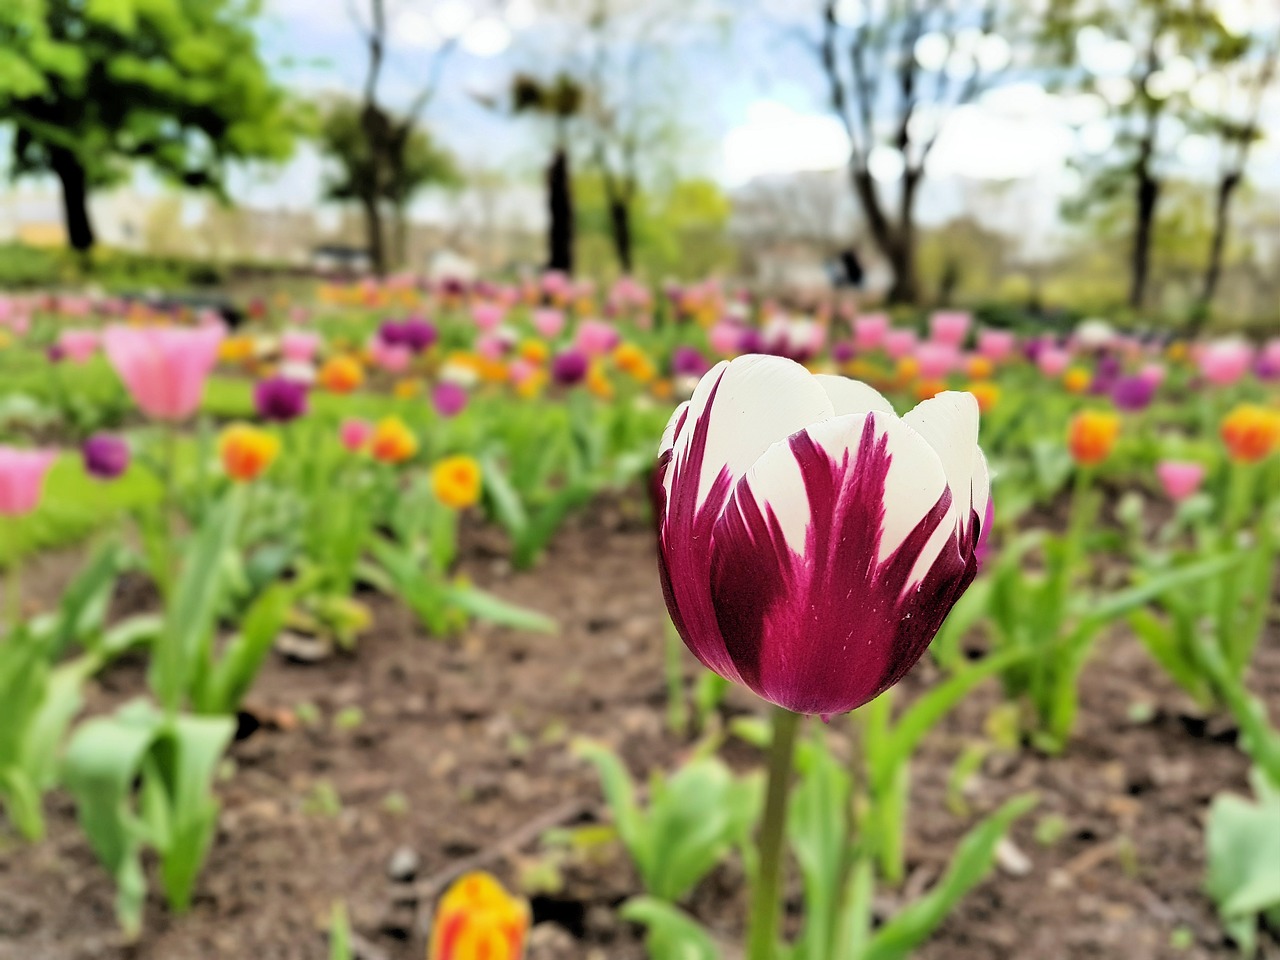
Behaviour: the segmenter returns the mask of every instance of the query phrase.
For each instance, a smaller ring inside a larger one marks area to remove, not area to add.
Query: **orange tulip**
[[[1233,409],[1224,419],[1221,426],[1221,436],[1232,460],[1243,463],[1255,463],[1264,459],[1280,445],[1280,412],[1251,404],[1241,404]]]
[[[471,506],[478,502],[481,490],[482,473],[479,465],[474,458],[463,455],[455,455],[441,460],[432,468],[431,475],[432,489],[437,499],[451,509],[460,510]]]
[[[986,380],[971,384],[965,389],[976,398],[980,413],[987,413],[994,409],[999,401],[1001,393],[999,386]]]
[[[363,384],[364,372],[360,364],[355,358],[343,354],[331,358],[323,365],[318,376],[319,385],[332,393],[345,394],[353,392]]]
[[[1063,377],[1063,383],[1068,392],[1075,394],[1081,394],[1088,388],[1092,379],[1088,370],[1078,367],[1072,367],[1066,371]]]
[[[384,463],[399,464],[411,459],[418,452],[418,442],[416,437],[403,421],[396,417],[389,417],[380,421],[375,428],[371,440],[370,450],[374,458]]]
[[[244,482],[255,480],[268,468],[278,455],[280,446],[278,438],[272,434],[246,424],[236,424],[224,429],[219,441],[219,452],[225,471],[233,480]]]
[[[1099,464],[1107,459],[1115,445],[1120,429],[1120,420],[1114,413],[1092,410],[1087,410],[1079,413],[1071,420],[1068,433],[1068,445],[1072,458],[1080,465],[1091,466]]]
[[[528,904],[523,900],[513,897],[489,874],[477,872],[463,876],[450,887],[439,903],[432,931],[428,960],[520,960],[524,952],[525,941],[531,918]]]

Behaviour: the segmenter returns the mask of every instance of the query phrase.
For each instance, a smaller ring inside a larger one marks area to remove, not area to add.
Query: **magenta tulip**
[[[225,327],[219,323],[194,328],[174,327],[135,328],[122,326],[108,326],[103,338],[104,351],[137,405],[146,414],[156,420],[182,421],[196,412],[203,396],[205,381],[217,362],[219,346],[225,334]]]
[[[46,474],[56,458],[56,452],[43,450],[30,450],[0,445],[0,516],[16,517],[27,514],[35,510],[40,500]]]
[[[795,713],[830,715],[854,710],[899,681],[922,654],[976,572],[976,553],[989,503],[989,480],[979,445],[977,403],[969,393],[943,392],[900,419],[882,396],[857,380],[815,375],[782,358],[750,356],[719,364],[702,379],[691,400],[677,408],[663,437],[655,482],[661,577],[671,618],[691,651],[714,672]]]
[[[1199,489],[1205,475],[1204,465],[1194,462],[1165,460],[1156,465],[1156,474],[1167,497],[1174,502],[1182,502],[1196,493]]]

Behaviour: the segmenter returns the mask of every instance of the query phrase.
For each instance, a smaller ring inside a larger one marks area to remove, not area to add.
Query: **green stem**
[[[4,618],[10,636],[16,635],[21,619],[21,584],[22,560],[21,545],[19,541],[17,523],[16,519],[9,519],[5,525],[9,534],[8,538],[9,548],[8,569],[6,575],[6,592],[4,608]]]
[[[796,738],[801,719],[799,715],[782,708],[775,708],[773,714],[773,738],[768,761],[768,780],[766,800],[759,842],[759,863],[753,895],[748,935],[748,960],[774,960],[778,936],[785,829]]]

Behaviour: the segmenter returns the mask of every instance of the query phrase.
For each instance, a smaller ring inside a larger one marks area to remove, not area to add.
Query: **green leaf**
[[[484,489],[493,511],[494,516],[513,539],[517,542],[522,536],[530,523],[519,495],[493,456],[486,455],[480,458]]]
[[[207,668],[197,699],[197,707],[201,713],[231,714],[235,712],[252,684],[285,624],[291,607],[299,591],[296,584],[276,584],[262,593],[246,613],[239,632],[227,645],[218,661]]]
[[[163,739],[155,745],[170,800],[171,832],[167,849],[162,849],[161,874],[170,907],[177,912],[184,912],[189,906],[195,881],[213,838],[219,804],[212,793],[212,784],[220,760],[235,731],[235,722],[233,718],[179,716],[172,721]]]
[[[1206,851],[1208,866],[1205,890],[1217,905],[1225,926],[1247,954],[1252,955],[1255,945],[1258,915],[1280,908],[1280,795],[1260,796],[1257,804],[1229,794],[1219,794],[1211,805],[1206,831]]]
[[[210,511],[186,552],[185,563],[166,612],[165,629],[152,663],[151,683],[162,705],[171,710],[177,709],[189,691],[201,650],[210,642],[222,594],[227,554],[232,548],[240,524],[244,503],[240,486],[234,486],[223,502]]]
[[[875,933],[860,960],[904,960],[933,933],[960,900],[990,873],[997,845],[1015,821],[1033,808],[1039,800],[1033,795],[1023,795],[1012,799],[967,834],[958,846],[947,871],[928,893],[902,910]]]
[[[455,584],[447,590],[449,602],[477,619],[502,626],[534,632],[555,633],[558,629],[557,622],[543,614],[508,602],[472,586]]]
[[[604,745],[586,740],[579,740],[573,745],[574,754],[594,765],[601,782],[602,789],[620,838],[642,874],[648,869],[650,862],[648,825],[638,806],[634,782],[620,759]]]
[[[163,717],[146,701],[134,701],[120,708],[114,715],[89,720],[78,728],[68,745],[63,772],[64,784],[75,799],[79,821],[97,857],[111,875],[117,888],[116,914],[126,935],[132,939],[139,935],[147,885],[141,864],[140,849],[148,831],[133,811],[132,797],[134,784],[145,758],[163,723]]]
[[[823,731],[814,731],[814,749],[807,756],[802,778],[792,792],[786,832],[801,869],[805,892],[805,924],[794,953],[795,960],[826,960],[833,940],[842,876],[848,865],[852,783],[850,776],[826,749]]]
[[[646,926],[645,946],[650,960],[720,960],[721,953],[708,932],[691,917],[674,905],[652,897],[642,896],[629,899],[621,908],[620,915],[623,919]]]

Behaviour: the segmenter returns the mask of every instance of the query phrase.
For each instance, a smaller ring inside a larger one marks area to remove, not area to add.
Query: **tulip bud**
[[[466,509],[479,501],[482,476],[480,466],[473,458],[463,455],[447,457],[439,462],[431,470],[431,481],[433,492],[438,500],[446,506],[456,510]]]
[[[748,356],[719,364],[703,378],[690,401],[678,407],[663,436],[655,481],[661,576],[669,612],[683,640],[702,663],[726,679],[744,684],[764,699],[797,713],[829,715],[851,711],[897,683],[922,655],[950,610],[976,574],[976,551],[990,499],[986,462],[978,446],[978,403],[967,393],[944,392],[899,419],[886,399],[866,384],[836,376],[816,376],[786,358]]]
[[[108,480],[117,478],[128,469],[131,456],[129,446],[123,438],[100,432],[88,438],[82,446],[82,455],[86,473],[99,479]]]
[[[439,903],[432,929],[428,960],[521,960],[531,917],[528,905],[525,901],[510,896],[494,878],[487,874],[478,872],[465,875],[451,886]]]
[[[1241,404],[1233,409],[1222,422],[1221,435],[1232,460],[1244,463],[1254,463],[1265,459],[1280,443],[1280,412],[1249,404]]]
[[[224,429],[219,442],[219,452],[225,471],[234,481],[247,482],[257,479],[275,460],[279,452],[279,440],[274,435],[246,424],[236,424]]]

